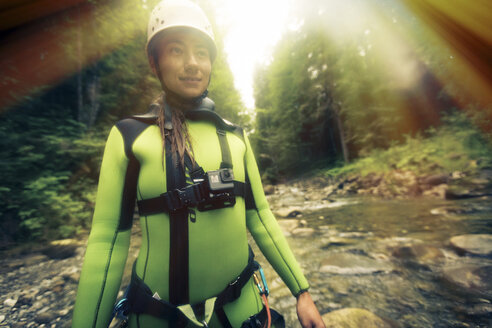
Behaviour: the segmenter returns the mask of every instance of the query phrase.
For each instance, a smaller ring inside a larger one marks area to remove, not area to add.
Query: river
[[[311,293],[322,315],[338,309],[355,308],[365,309],[388,321],[395,327],[492,327],[492,299],[492,259],[488,256],[474,256],[457,253],[448,240],[454,236],[468,234],[492,234],[492,203],[490,198],[453,201],[423,198],[408,200],[369,199],[356,196],[351,198],[336,198],[327,207],[310,212],[303,211],[302,217],[278,220],[311,285]],[[54,256],[49,252],[34,250],[13,258],[0,259],[0,327],[69,327],[84,250],[85,240],[79,240],[75,247],[63,248]],[[271,292],[270,299],[271,306],[284,314],[288,327],[300,327],[295,312],[295,299],[254,245],[259,262],[265,269]],[[137,253],[140,240],[140,233],[137,221],[133,233],[130,255],[123,284],[128,282],[130,267]]]
[[[480,256],[459,256],[448,242],[452,236],[467,234],[492,234],[492,203],[490,198],[454,201],[433,199],[391,200],[350,198],[345,200],[338,200],[329,207],[290,220],[297,220],[303,228],[294,231],[287,238],[311,285],[311,292],[321,313],[343,308],[362,308],[389,320],[401,327],[492,327],[491,290],[476,290],[464,288],[448,282],[445,273],[448,268],[479,265],[490,273],[491,258]],[[288,327],[300,327],[295,315],[295,300],[263,258],[259,256],[266,269],[272,290],[271,305],[285,314]],[[490,286],[492,278],[486,278],[485,285]],[[280,220],[282,225],[291,224],[286,220]]]

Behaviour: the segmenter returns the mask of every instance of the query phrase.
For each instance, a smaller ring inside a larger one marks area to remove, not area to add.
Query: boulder
[[[56,315],[50,311],[45,311],[47,312],[39,313],[37,314],[34,320],[38,323],[41,324],[48,324],[57,317],[56,316]]]
[[[446,174],[434,174],[436,175],[431,175],[424,178],[422,182],[429,185],[434,186],[447,183],[448,181],[449,176]]]
[[[440,185],[431,186],[433,187],[429,189],[424,191],[422,194],[424,195],[422,196],[427,196],[436,197],[442,199],[446,199],[447,189],[448,191],[449,186],[446,184],[438,184]]]
[[[476,190],[471,190],[470,188],[466,188],[461,186],[454,186],[452,187],[447,189],[445,193],[445,199],[451,200],[462,199],[474,198],[478,197],[487,196],[491,194],[480,191]]]
[[[64,259],[75,256],[77,249],[79,246],[79,242],[74,239],[65,239],[51,242],[49,246],[45,247],[41,252],[45,255],[52,259]]]
[[[442,277],[444,280],[456,290],[463,293],[481,297],[488,299],[492,299],[492,278],[492,265],[482,266],[467,264],[463,264],[451,267],[448,267],[443,270]]]
[[[450,244],[461,253],[469,253],[475,255],[488,256],[492,255],[492,234],[469,234],[465,235],[454,236],[450,240]]]
[[[275,211],[275,215],[286,218],[287,217],[293,218],[298,216],[298,215],[302,214],[301,208],[297,207],[284,207]]]
[[[405,260],[413,260],[423,264],[434,263],[445,259],[444,253],[439,249],[433,246],[422,244],[413,244],[415,245],[404,246],[398,247],[393,250],[392,255],[395,257]]]
[[[338,274],[352,275],[361,274],[369,274],[392,271],[392,266],[388,263],[384,261],[374,259],[366,256],[347,253],[332,253],[323,259],[319,272]]]
[[[356,243],[355,239],[346,238],[335,236],[331,236],[325,240],[323,240],[324,245],[320,248],[324,249],[328,249],[335,246],[344,246]]]
[[[387,321],[381,318],[369,311],[364,309],[358,308],[342,308],[344,309],[337,310],[324,314],[322,318],[327,328],[358,328],[362,327],[367,328],[391,328],[396,327]]]

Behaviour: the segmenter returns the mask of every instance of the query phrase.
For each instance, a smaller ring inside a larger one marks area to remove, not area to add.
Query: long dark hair
[[[184,158],[186,153],[194,162],[193,150],[191,142],[191,138],[189,134],[184,112],[180,109],[171,107],[172,109],[172,128],[169,137],[168,133],[165,129],[165,119],[164,100],[167,94],[163,92],[154,102],[159,105],[160,109],[158,113],[157,123],[160,129],[162,139],[163,151],[163,160],[164,162],[166,137],[168,137],[170,142],[171,144],[171,150],[173,154],[177,154],[180,165],[184,168]]]

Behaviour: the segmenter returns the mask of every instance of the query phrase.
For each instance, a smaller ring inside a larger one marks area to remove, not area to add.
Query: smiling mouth
[[[191,77],[181,77],[179,78],[181,81],[190,82],[200,82],[201,80],[201,78]]]

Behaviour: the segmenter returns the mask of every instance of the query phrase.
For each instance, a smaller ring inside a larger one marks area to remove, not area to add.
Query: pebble
[[[18,301],[10,298],[8,298],[4,301],[3,305],[6,307],[14,307],[17,302]]]
[[[37,323],[44,324],[50,323],[55,317],[55,315],[49,311],[47,311],[45,312],[36,314],[35,320]]]

